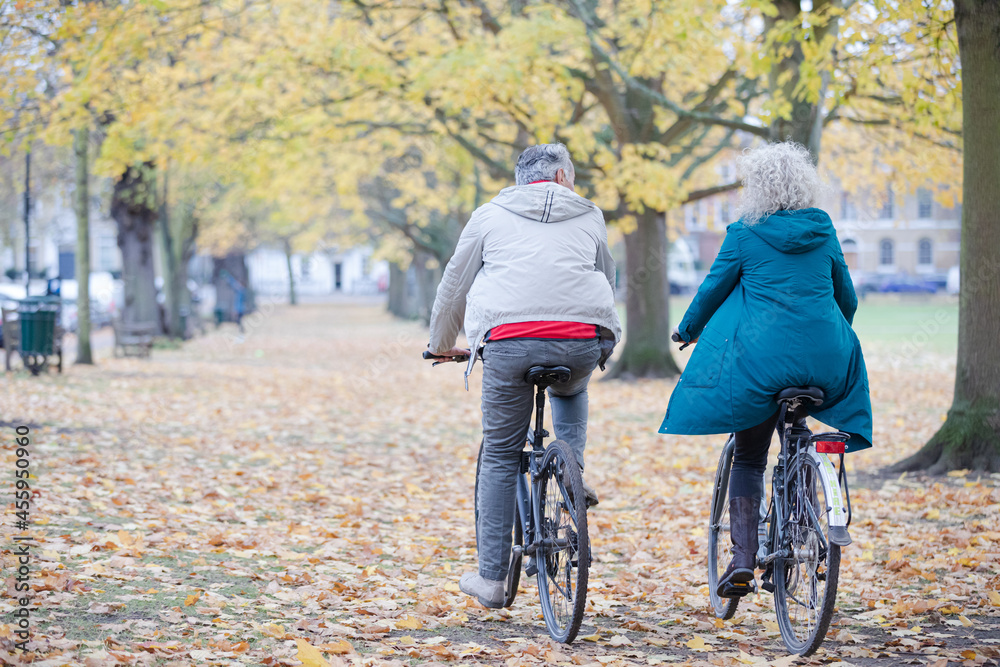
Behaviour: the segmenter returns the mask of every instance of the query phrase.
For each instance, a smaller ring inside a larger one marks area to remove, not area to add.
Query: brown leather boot
[[[738,497],[730,499],[729,515],[731,536],[734,555],[717,586],[717,595],[728,598],[741,597],[751,591],[750,583],[754,581],[754,572],[758,547],[758,527],[760,498]]]

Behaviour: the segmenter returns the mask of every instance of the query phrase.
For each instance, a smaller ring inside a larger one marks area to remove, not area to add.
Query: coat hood
[[[778,211],[757,223],[746,228],[778,251],[788,254],[798,254],[810,251],[826,242],[831,236],[835,236],[835,229],[831,219],[825,211],[817,208],[808,208],[791,211]]]
[[[596,209],[596,205],[587,199],[560,185],[553,183],[538,183],[529,185],[513,186],[504,189],[490,202],[517,215],[543,223],[558,222],[577,217]]]

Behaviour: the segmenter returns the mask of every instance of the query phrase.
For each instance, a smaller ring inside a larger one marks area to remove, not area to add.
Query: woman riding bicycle
[[[676,434],[735,433],[735,448],[730,484],[730,519],[734,556],[717,587],[721,597],[728,584],[753,582],[758,539],[757,527],[768,451],[779,413],[774,394],[791,386],[817,386],[826,393],[822,407],[810,412],[816,419],[850,434],[848,452],[872,446],[872,416],[867,375],[860,344],[851,326],[858,301],[830,215],[813,206],[822,186],[807,149],[792,142],[767,145],[745,153],[739,161],[744,177],[740,220],[730,225],[719,253],[675,333],[685,342],[699,342],[671,397],[660,432]]]

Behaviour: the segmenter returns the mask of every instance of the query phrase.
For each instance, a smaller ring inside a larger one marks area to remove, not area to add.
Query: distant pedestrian
[[[244,328],[242,324],[242,319],[245,313],[246,287],[230,273],[227,271],[223,271],[223,275],[233,292],[233,315],[238,326],[240,333],[244,334]]]

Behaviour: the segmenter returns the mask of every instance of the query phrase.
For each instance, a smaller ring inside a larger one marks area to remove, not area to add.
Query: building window
[[[882,207],[880,217],[884,219],[892,219],[894,216],[894,194],[890,185],[886,191],[885,199]]]
[[[841,242],[842,253],[849,270],[856,270],[858,261],[858,243],[853,239],[846,239]]]
[[[98,270],[105,271],[109,271],[115,269],[114,255],[117,244],[116,239],[112,234],[103,234],[99,236],[98,251]]]
[[[696,203],[686,205],[686,209],[687,227],[690,229],[698,229],[698,205]]]
[[[932,216],[933,195],[931,189],[921,188],[917,190],[918,210],[918,219],[930,219]]]
[[[932,241],[928,238],[923,238],[918,243],[918,264],[924,266],[928,266],[933,264],[933,248]]]
[[[730,203],[728,196],[724,196],[720,204],[720,219],[723,224],[728,224],[731,222],[730,217],[731,214]]]
[[[881,266],[892,266],[894,263],[894,245],[892,240],[888,239],[883,239],[880,243],[880,257],[879,262]]]
[[[841,193],[841,218],[844,220],[852,220],[856,217],[853,203],[848,192],[845,191]]]

